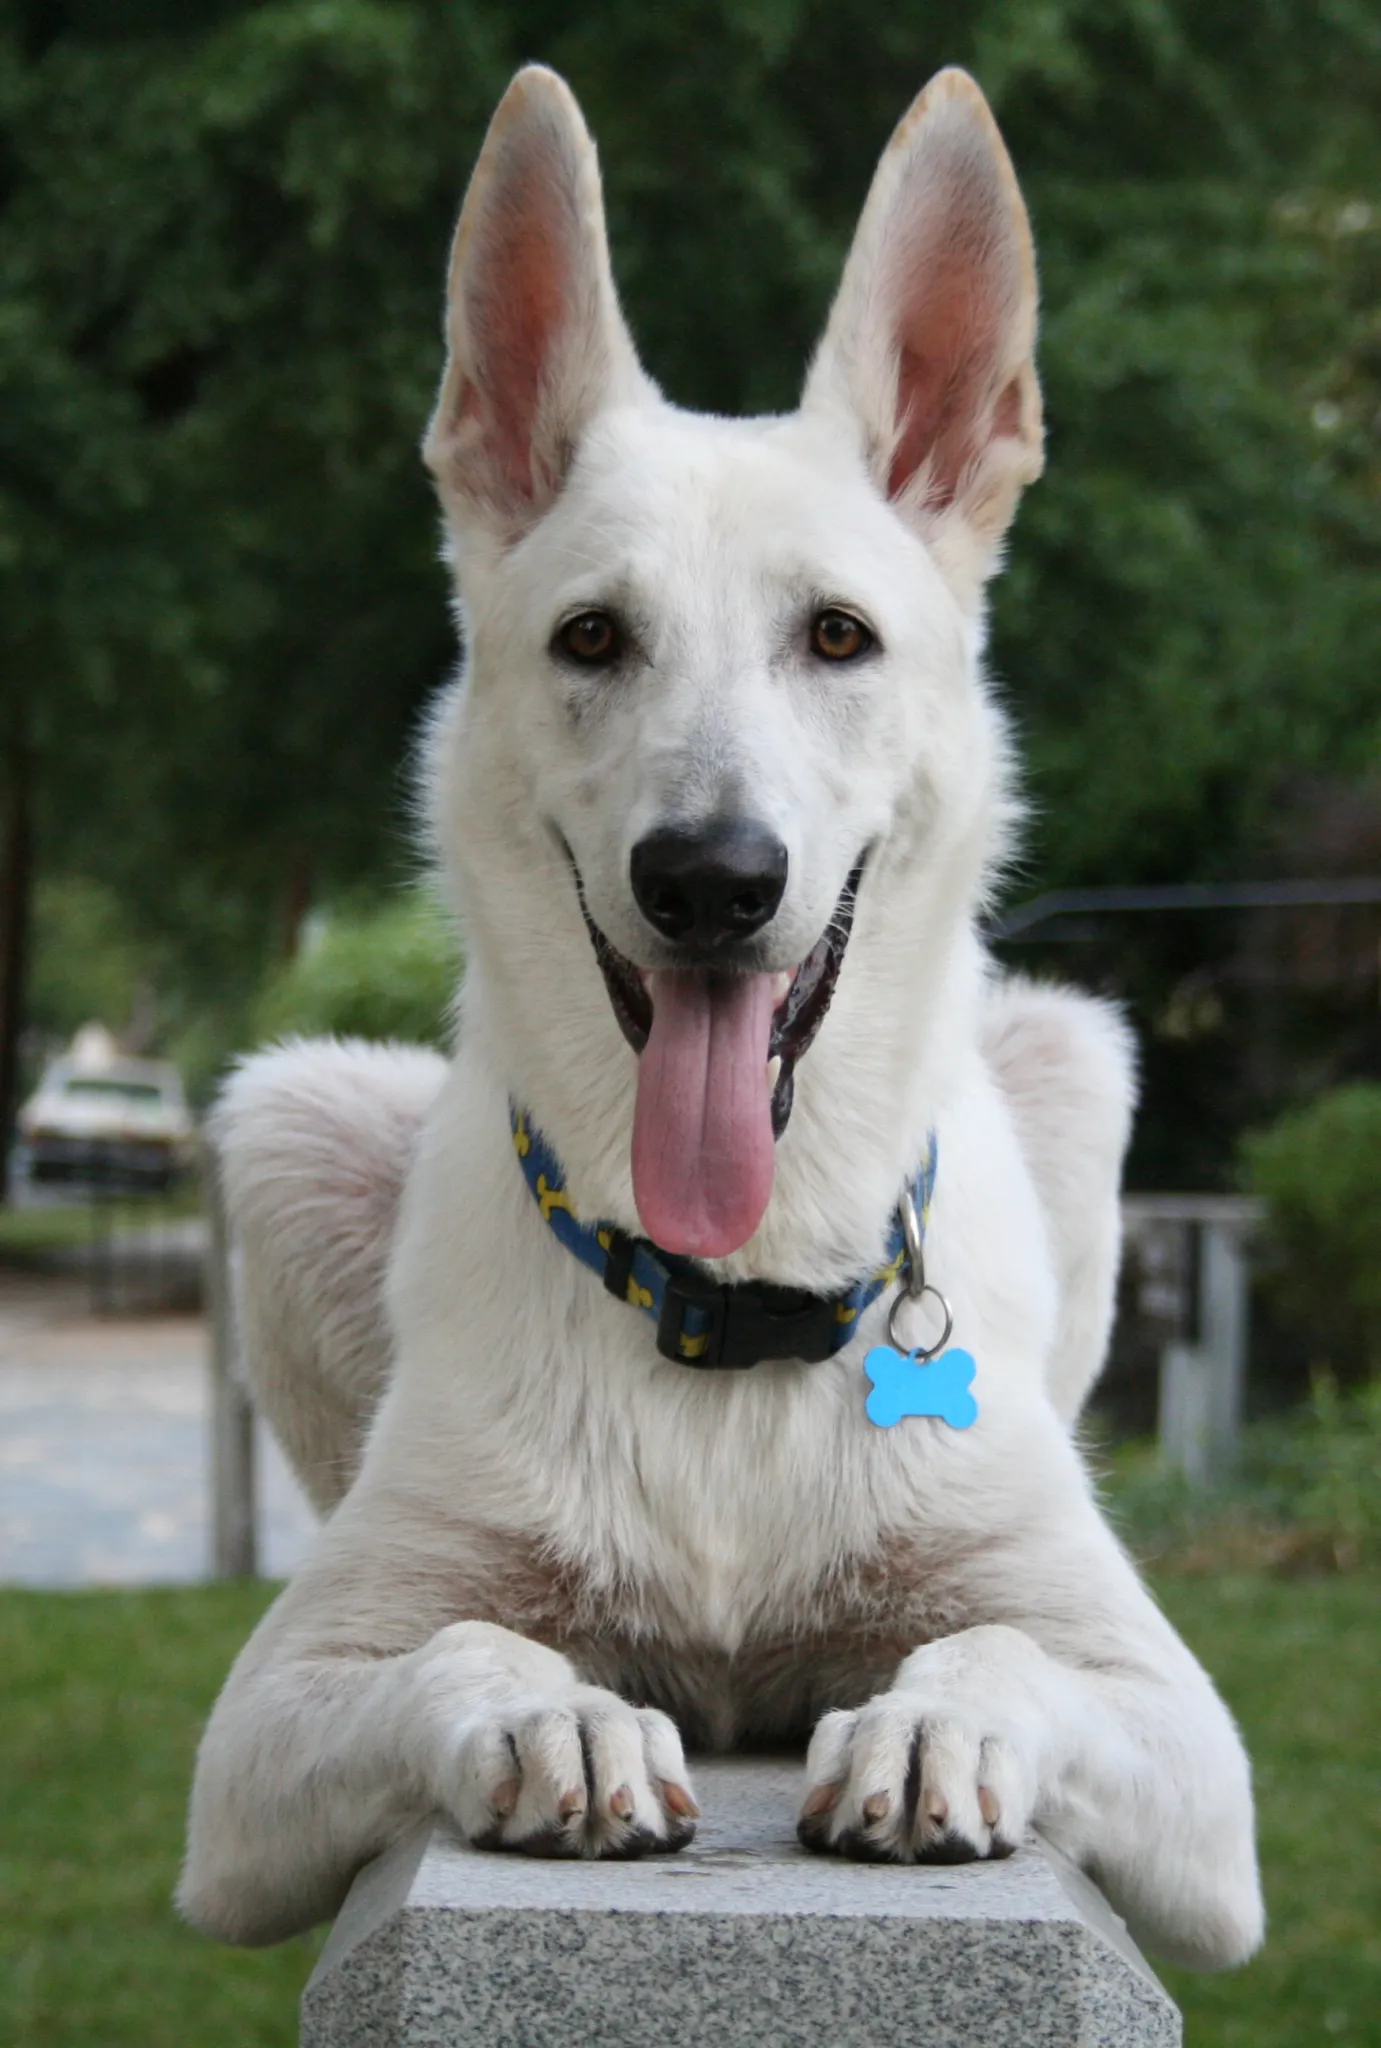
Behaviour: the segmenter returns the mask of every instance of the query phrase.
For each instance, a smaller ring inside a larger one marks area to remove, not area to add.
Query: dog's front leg
[[[1096,1877],[1140,1940],[1173,1959],[1208,1968],[1240,1962],[1258,1945],[1262,1931],[1249,1770],[1236,1730],[1205,1674],[1154,1605],[1089,1501],[1072,1516],[1066,1500],[1062,1519],[1038,1515],[979,1562],[975,1625],[920,1647],[904,1659],[890,1688],[855,1711],[832,1712],[819,1723],[810,1746],[799,1834],[808,1846],[867,1860],[948,1862],[1009,1855],[1032,1823]],[[1008,1592],[1026,1596],[1018,1616]]]
[[[416,1651],[369,1655],[318,1640],[308,1648],[291,1642],[300,1580],[268,1618],[227,1683],[203,1741],[195,1780],[179,1905],[191,1922],[226,1940],[255,1944],[281,1939],[335,1912],[359,1867],[430,1811],[444,1814],[476,1845],[556,1856],[625,1857],[680,1847],[692,1836],[696,1811],[677,1731],[667,1717],[583,1682],[567,1657],[486,1620],[444,1625]]]

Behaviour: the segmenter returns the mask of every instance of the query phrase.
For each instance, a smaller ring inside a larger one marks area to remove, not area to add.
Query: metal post
[[[1201,1342],[1209,1364],[1210,1379],[1207,1424],[1209,1463],[1216,1471],[1231,1463],[1237,1453],[1241,1431],[1246,1360],[1248,1312],[1248,1271],[1240,1229],[1229,1222],[1209,1221],[1204,1224],[1200,1278],[1200,1310]]]
[[[203,1184],[208,1226],[206,1265],[206,1296],[210,1338],[211,1418],[212,1574],[220,1579],[257,1576],[257,1536],[254,1410],[240,1367],[230,1275],[228,1227],[217,1162],[209,1146],[203,1153]]]
[[[1207,1213],[1188,1222],[1197,1240],[1190,1268],[1195,1276],[1195,1316],[1188,1336],[1165,1345],[1161,1356],[1159,1434],[1165,1460],[1194,1484],[1203,1485],[1233,1462],[1240,1439],[1246,1366],[1248,1315],[1248,1269],[1243,1240],[1246,1219],[1232,1214]]]
[[[1194,1485],[1202,1485],[1209,1479],[1211,1462],[1209,1421],[1211,1406],[1210,1379],[1207,1358],[1199,1345],[1173,1341],[1162,1348],[1160,1365],[1158,1433],[1163,1457],[1172,1468],[1179,1471]]]

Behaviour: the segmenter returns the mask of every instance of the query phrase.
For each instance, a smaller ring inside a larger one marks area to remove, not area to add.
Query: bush
[[[1166,1466],[1156,1446],[1137,1442],[1107,1454],[1103,1482],[1116,1525],[1138,1555],[1172,1569],[1215,1572],[1249,1569],[1348,1571],[1381,1561],[1381,1379],[1350,1395],[1341,1393],[1330,1376],[1317,1377],[1307,1409],[1252,1425],[1245,1433],[1239,1460],[1211,1486],[1199,1488]],[[1092,1446],[1095,1464],[1105,1464],[1097,1443]]]
[[[1381,1379],[1350,1396],[1341,1394],[1331,1377],[1316,1379],[1309,1418],[1291,1427],[1278,1423],[1259,1428],[1246,1475],[1260,1489],[1267,1507],[1342,1570],[1381,1559]]]
[[[438,1043],[446,1038],[449,1006],[460,975],[461,959],[456,937],[437,905],[420,892],[370,912],[333,915],[318,936],[270,982],[258,1007],[256,1020],[259,1036],[332,1033],[362,1037]]]
[[[1246,1186],[1266,1204],[1268,1225],[1262,1280],[1287,1316],[1302,1327],[1311,1365],[1349,1381],[1376,1372],[1381,1362],[1381,1086],[1357,1083],[1332,1090],[1243,1142]]]

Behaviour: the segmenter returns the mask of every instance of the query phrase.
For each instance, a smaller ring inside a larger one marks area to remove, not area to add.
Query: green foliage
[[[373,912],[333,915],[320,933],[271,982],[261,1002],[256,1020],[259,1036],[334,1033],[376,1039],[442,1043],[446,1036],[448,1011],[459,979],[460,961],[454,934],[428,896],[418,893]]]
[[[1304,1427],[1289,1431],[1279,1429],[1262,1443],[1258,1456],[1263,1481],[1287,1507],[1294,1524],[1322,1537],[1334,1562],[1345,1569],[1361,1561],[1381,1562],[1381,1380],[1375,1380],[1351,1396],[1341,1394],[1330,1377],[1316,1378],[1309,1420]]]
[[[415,451],[440,365],[440,286],[457,203],[493,102],[518,61],[541,57],[568,73],[600,138],[620,285],[649,366],[677,401],[733,412],[792,402],[878,151],[913,90],[942,62],[967,62],[991,95],[1028,195],[1041,254],[1050,471],[1024,508],[994,604],[993,661],[1023,728],[1039,812],[1023,886],[1248,872],[1275,861],[1281,781],[1311,771],[1341,779],[1374,762],[1381,725],[1381,609],[1377,605],[1381,135],[1372,106],[1381,28],[1372,0],[1215,0],[980,0],[970,8],[815,0],[598,0],[581,10],[530,0],[145,0],[112,12],[88,4],[0,10],[0,752],[18,750],[35,791],[44,871],[89,872],[116,888],[184,985],[231,1007],[259,982],[293,904],[388,879],[397,867],[406,736],[452,655],[432,503]]]
[[[1327,1375],[1318,1375],[1307,1409],[1255,1423],[1246,1430],[1237,1464],[1208,1487],[1196,1487],[1164,1465],[1157,1445],[1136,1443],[1118,1448],[1108,1463],[1105,1489],[1115,1522],[1137,1554],[1163,1569],[1178,1568],[1197,1572],[1266,1567],[1289,1571],[1348,1571],[1381,1563],[1381,1380],[1344,1394]]]
[[[96,1020],[118,1033],[129,1020],[152,966],[134,938],[128,913],[114,890],[99,881],[80,877],[53,877],[40,881],[35,893],[33,951],[28,1012],[29,1025],[50,1044],[65,1043],[85,1023]]]
[[[1350,1379],[1381,1365],[1381,1085],[1358,1083],[1331,1090],[1243,1142],[1246,1184],[1267,1203],[1271,1250],[1262,1275],[1288,1314],[1300,1324],[1312,1361]]]
[[[229,1061],[254,1032],[250,1014],[252,993],[232,984],[220,995],[182,985],[175,949],[141,931],[135,910],[109,882],[81,877],[59,876],[40,880],[35,892],[32,966],[29,987],[26,1085],[35,1084],[46,1060],[65,1045],[84,1022],[97,1021],[130,1039],[131,1049],[174,1060],[194,1104],[205,1104]]]

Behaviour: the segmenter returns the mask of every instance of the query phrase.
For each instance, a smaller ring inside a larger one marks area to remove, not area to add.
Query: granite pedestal
[[[821,1858],[798,1848],[792,1832],[800,1765],[735,1759],[700,1763],[693,1775],[704,1814],[695,1842],[677,1856],[634,1863],[567,1863],[470,1851],[441,1824],[426,1824],[359,1875],[303,1997],[302,2048],[737,2048],[971,2048],[1178,2048],[1180,2016],[1098,1891],[1058,1854],[1035,1842],[1004,1863],[943,1867],[871,1867]]]

